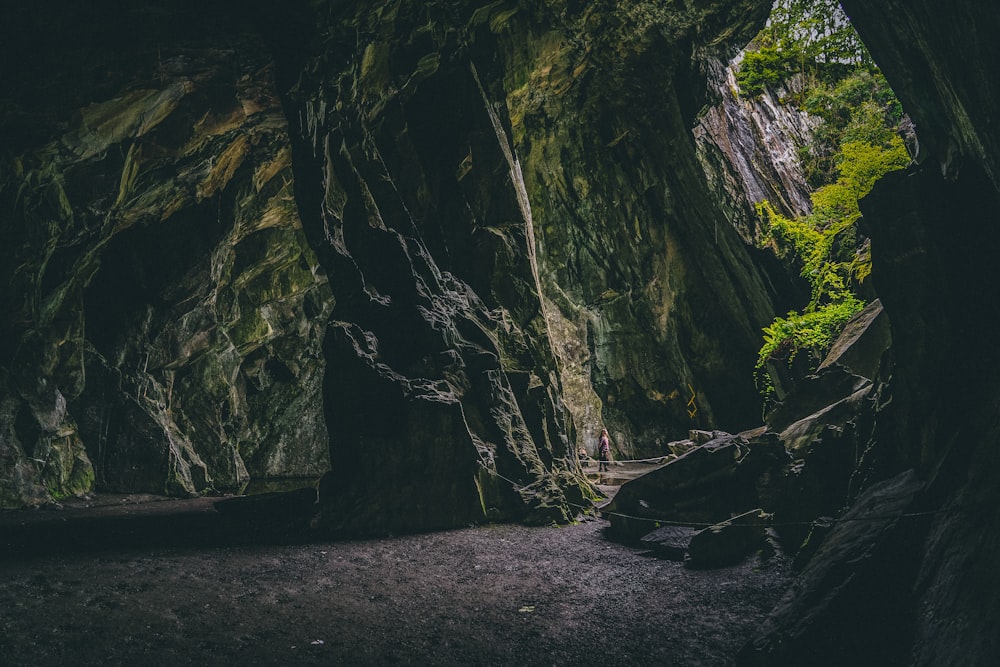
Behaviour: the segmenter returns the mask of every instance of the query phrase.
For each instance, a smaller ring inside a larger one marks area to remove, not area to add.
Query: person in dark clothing
[[[609,469],[610,453],[610,439],[606,428],[603,430],[599,440],[598,450],[599,466],[599,472],[608,471]]]

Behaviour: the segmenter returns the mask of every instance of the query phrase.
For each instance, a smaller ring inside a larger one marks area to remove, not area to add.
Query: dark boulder
[[[612,533],[627,539],[634,539],[647,534],[657,521],[681,524],[713,524],[725,521],[761,504],[759,499],[775,497],[782,478],[780,472],[789,464],[789,458],[776,438],[762,435],[751,437],[725,434],[696,447],[664,465],[622,485],[612,501],[601,510],[611,523]]]
[[[671,525],[657,527],[639,539],[639,543],[649,549],[651,553],[659,557],[680,562],[684,560],[693,536],[698,533],[698,529],[690,526]]]
[[[685,567],[696,569],[703,569],[721,567],[738,563],[759,549],[764,542],[769,521],[768,515],[758,508],[733,517],[728,520],[700,530],[692,536],[684,560]]]
[[[909,626],[912,621],[909,592],[915,572],[913,562],[908,556],[916,545],[926,519],[905,516],[908,511],[916,509],[924,483],[911,471],[869,489],[835,524],[813,558],[798,577],[760,630],[756,639],[741,650],[739,665],[831,665],[858,664],[905,665]]]

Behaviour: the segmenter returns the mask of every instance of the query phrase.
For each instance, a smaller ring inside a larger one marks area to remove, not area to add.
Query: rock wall
[[[737,428],[757,424],[760,408],[752,377],[759,330],[772,316],[775,293],[706,187],[690,129],[705,96],[701,63],[751,35],[767,10],[752,2],[698,9],[641,2],[619,17],[611,6],[553,2],[497,2],[464,8],[406,3],[323,5],[301,25],[322,25],[319,35],[278,46],[279,62],[293,63],[305,40],[313,53],[288,71],[288,104],[295,126],[296,181],[306,227],[338,292],[328,341],[327,403],[333,456],[363,463],[364,473],[347,481],[332,473],[320,495],[350,500],[331,502],[322,522],[338,527],[452,524],[491,515],[518,516],[526,505],[561,503],[549,483],[573,470],[574,437],[564,409],[574,416],[585,446],[604,422],[612,426],[620,454],[654,451],[694,425],[722,422]],[[514,480],[521,497],[497,495],[496,482]],[[416,480],[426,485],[427,506],[411,506]]]
[[[559,380],[540,300],[532,230],[532,216],[497,81],[494,30],[501,29],[507,12],[496,4],[481,8],[405,2],[323,5],[307,24],[321,29],[287,99],[293,121],[297,192],[304,220],[322,264],[335,283],[337,301],[324,349],[328,364],[325,395],[334,470],[321,484],[319,527],[356,533],[432,529],[497,518],[564,522],[582,508],[587,485],[576,469],[571,424],[561,400]],[[278,57],[296,59],[296,43]],[[348,474],[339,473],[340,462],[351,467]]]
[[[184,493],[238,489],[251,478],[316,474],[334,465],[323,486],[325,525],[353,530],[421,529],[497,517],[565,520],[589,491],[575,471],[575,415],[585,445],[601,425],[612,425],[620,454],[642,454],[698,425],[721,423],[735,430],[756,423],[760,407],[751,376],[757,333],[772,316],[775,291],[705,185],[690,128],[705,98],[702,69],[753,33],[767,9],[752,2],[701,8],[646,2],[629,7],[514,0],[459,8],[448,3],[252,3],[246,6],[140,3],[126,11],[111,1],[84,8],[51,0],[13,15],[22,52],[42,42],[50,55],[25,64],[7,92],[4,123],[20,136],[8,148],[3,197],[17,217],[3,229],[11,291],[2,296],[10,318],[2,374],[8,505],[92,489]],[[271,78],[277,67],[288,138]],[[77,56],[72,67],[50,79],[67,52]]]
[[[251,479],[320,475],[330,467],[320,395],[324,363],[320,348],[332,299],[326,276],[305,241],[294,200],[287,126],[274,86],[273,65],[259,38],[240,30],[225,13],[141,4],[129,8],[44,1],[9,13],[2,111],[5,140],[0,148],[0,254],[2,258],[0,392],[0,506],[40,503],[91,490],[180,494],[240,489]]]
[[[246,5],[246,24],[228,6],[99,3],[87,8],[53,0],[12,14],[15,53],[43,43],[45,56],[23,64],[6,93],[4,124],[18,137],[8,145],[2,196],[16,216],[3,229],[8,291],[2,376],[6,505],[95,489],[179,494],[238,489],[250,478],[318,474],[332,462],[351,469],[346,492],[331,474],[323,496],[350,498],[351,509],[325,511],[323,523],[355,529],[417,529],[497,517],[567,518],[588,491],[574,470],[576,436],[567,406],[577,413],[586,441],[600,424],[615,425],[620,452],[639,452],[701,423],[753,424],[758,408],[750,373],[757,330],[771,318],[773,292],[704,185],[689,129],[705,94],[698,70],[764,19],[757,2],[701,9],[641,3],[626,11],[558,2],[498,2],[462,8],[436,3]],[[292,134],[287,139],[272,81],[274,61]],[[73,65],[51,78],[69,52]]]
[[[770,319],[775,290],[724,214],[733,210],[705,182],[691,127],[705,101],[705,72],[761,23],[770,3],[504,1],[471,5],[437,2],[74,3],[49,0],[8,9],[0,111],[4,133],[0,156],[0,342],[0,505],[36,503],[93,489],[185,493],[238,488],[251,477],[335,471],[323,478],[319,525],[368,533],[453,526],[489,518],[565,521],[588,492],[572,465],[573,410],[584,434],[607,422],[622,447],[644,450],[693,423],[685,390],[692,391],[697,418],[733,430],[757,420],[749,374],[760,327]],[[919,129],[918,167],[885,179],[863,205],[874,254],[873,279],[891,324],[893,349],[877,389],[876,439],[864,454],[865,485],[851,511],[831,529],[791,591],[740,658],[748,664],[990,664],[997,654],[998,533],[998,360],[988,316],[1000,295],[992,270],[1000,207],[996,151],[1000,15],[985,2],[846,2],[853,21]]]
[[[736,78],[741,56],[727,62],[719,60],[707,61],[708,80],[718,101],[702,113],[694,130],[699,156],[708,177],[709,186],[727,209],[727,215],[748,244],[755,244],[760,235],[760,217],[753,208],[754,204],[767,200],[780,212],[790,217],[808,215],[812,208],[810,196],[813,189],[808,182],[799,158],[799,151],[812,145],[813,135],[821,120],[783,102],[802,82],[799,76],[776,91],[766,90],[758,96],[747,98],[741,92]]]
[[[680,3],[632,3],[627,9],[600,2],[583,6],[554,2],[514,17],[508,38],[507,104],[534,216],[541,279],[554,344],[560,361],[567,404],[573,409],[582,445],[593,449],[602,426],[608,426],[620,458],[664,453],[665,443],[683,436],[693,427],[747,428],[759,422],[760,406],[752,375],[759,331],[771,319],[781,295],[725,215],[725,202],[707,188],[691,131],[697,113],[709,99],[702,69],[728,52],[741,33],[746,40],[767,13],[753,3],[730,3],[697,9]]]

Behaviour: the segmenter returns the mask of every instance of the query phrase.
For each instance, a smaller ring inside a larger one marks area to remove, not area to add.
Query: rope
[[[820,525],[828,528],[838,523],[851,523],[890,520],[901,518],[914,518],[934,515],[966,513],[970,509],[985,503],[979,503],[975,505],[966,505],[954,508],[902,513],[903,514],[886,514],[862,517],[842,518],[822,517],[809,521],[767,522],[753,523],[741,523],[737,525],[751,527],[783,527]],[[601,512],[607,516],[616,516],[632,520],[642,521],[662,525],[704,528],[730,522],[731,518],[713,523],[705,523],[633,516],[618,512]]]
[[[909,512],[898,514],[887,514],[871,516],[845,518],[819,517],[811,521],[802,521],[739,523],[740,526],[765,528],[820,525],[824,527],[831,527],[838,523],[847,523],[890,520],[901,518],[913,518],[936,515],[965,513],[969,510],[987,504],[983,502],[959,506],[954,508]],[[709,523],[634,516],[619,512],[605,512],[595,505],[587,507],[566,501],[567,505],[587,512],[597,510],[604,516],[614,516],[635,521],[641,521],[662,526],[670,526],[700,528],[706,528],[730,522],[730,519]],[[489,473],[513,485],[518,492],[528,488],[489,468],[480,460],[480,465]]]
[[[643,459],[630,459],[614,460],[610,459],[604,462],[609,463],[623,464],[628,463],[664,462],[664,460],[673,455],[663,455],[658,457]],[[590,459],[600,463],[601,459]]]

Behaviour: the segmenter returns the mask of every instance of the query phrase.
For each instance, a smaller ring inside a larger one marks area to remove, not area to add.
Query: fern
[[[871,273],[871,261],[868,242],[857,244],[855,223],[861,215],[858,200],[869,192],[877,180],[890,171],[904,167],[910,160],[901,141],[895,134],[884,146],[849,140],[843,144],[837,158],[839,176],[836,181],[812,193],[813,214],[793,219],[780,214],[767,200],[758,204],[757,210],[764,222],[765,242],[773,247],[779,256],[801,264],[801,274],[811,286],[810,302],[801,313],[791,311],[785,318],[780,317],[763,330],[764,337],[757,364],[759,370],[771,359],[783,357],[790,363],[800,351],[807,350],[816,360],[821,359],[846,324],[865,304],[855,293],[854,288]]]

